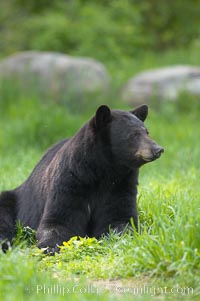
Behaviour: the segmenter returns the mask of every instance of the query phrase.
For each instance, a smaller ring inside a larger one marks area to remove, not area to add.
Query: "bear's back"
[[[21,220],[24,225],[27,225],[34,229],[37,229],[40,219],[44,209],[45,203],[45,196],[42,190],[41,180],[43,177],[44,172],[55,156],[56,154],[69,139],[65,139],[58,142],[48,149],[36,166],[26,181],[21,185],[14,190],[17,198],[17,219]]]

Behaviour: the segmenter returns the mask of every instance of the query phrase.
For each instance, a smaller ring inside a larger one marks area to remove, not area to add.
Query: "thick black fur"
[[[50,248],[49,250],[58,250],[57,246],[68,240],[73,236],[87,236],[99,238],[103,234],[107,234],[111,228],[121,232],[132,218],[137,230],[138,222],[136,200],[139,168],[142,164],[155,160],[164,150],[151,140],[143,123],[147,116],[148,107],[144,105],[131,112],[111,110],[106,106],[99,107],[94,117],[90,120],[72,137],[58,143],[49,149],[35,168],[29,177],[22,185],[11,191],[0,193],[0,241],[10,241],[15,234],[15,224],[18,219],[25,225],[37,230],[38,247]],[[5,242],[2,246],[4,251],[7,251]]]

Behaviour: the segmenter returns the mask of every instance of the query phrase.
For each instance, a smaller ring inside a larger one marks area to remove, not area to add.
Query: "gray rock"
[[[154,98],[161,100],[174,100],[178,97],[181,92],[185,92],[190,93],[196,95],[200,95],[200,67],[189,66],[185,65],[181,65],[179,66],[174,66],[156,69],[143,72],[132,78],[126,83],[122,90],[122,97],[125,102],[132,104],[138,104],[142,103],[147,102]]]
[[[64,92],[76,96],[99,92],[99,93],[104,92],[108,89],[110,77],[102,63],[90,58],[81,58],[73,57],[58,53],[50,52],[26,51],[9,57],[4,59],[0,62],[0,78],[13,78],[17,80],[24,89],[30,89],[37,85],[38,89],[45,94],[50,95],[62,96]]]

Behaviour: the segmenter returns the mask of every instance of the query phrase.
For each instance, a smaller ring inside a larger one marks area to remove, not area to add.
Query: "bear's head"
[[[149,133],[144,124],[145,119],[147,118],[148,112],[148,105],[142,105],[134,110],[128,112],[119,110],[110,110],[109,106],[102,105],[97,109],[96,114],[93,121],[95,125],[95,130],[98,136],[103,137],[105,147],[110,149],[111,155],[112,160],[115,164],[130,168],[139,167],[145,163],[150,162],[159,158],[164,149],[155,142],[149,137]]]

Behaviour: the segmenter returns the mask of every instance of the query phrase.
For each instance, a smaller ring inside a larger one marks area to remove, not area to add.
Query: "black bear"
[[[37,230],[38,247],[47,248],[47,252],[58,251],[61,244],[74,236],[86,236],[99,238],[101,235],[109,233],[110,228],[120,232],[133,220],[137,230],[138,218],[136,204],[136,199],[139,168],[144,164],[160,157],[164,149],[157,145],[149,136],[146,128],[143,123],[148,113],[148,105],[143,105],[130,112],[118,110],[111,110],[108,106],[102,105],[97,110],[95,115],[72,137],[59,142],[49,149],[36,166],[31,174],[25,182],[14,190],[2,192],[0,196],[0,238],[3,251],[8,248],[7,241],[12,241],[16,230],[15,224],[18,219],[25,225]]]

